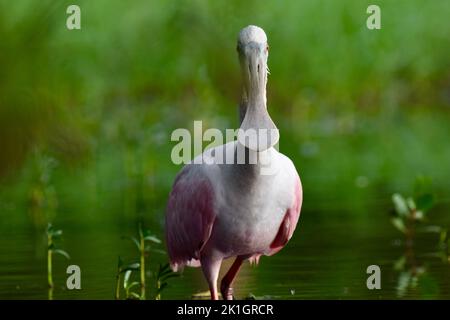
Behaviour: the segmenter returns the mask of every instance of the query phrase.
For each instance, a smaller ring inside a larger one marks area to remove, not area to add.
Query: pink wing
[[[166,238],[169,256],[172,269],[176,271],[182,268],[186,265],[199,266],[200,252],[210,236],[215,217],[214,208],[214,195],[212,186],[210,180],[201,173],[193,163],[183,168],[177,177],[170,195],[166,215]]]
[[[299,177],[297,177],[297,181],[295,189],[293,205],[287,210],[284,218],[281,224],[278,232],[270,247],[271,250],[269,255],[273,255],[279,251],[285,246],[292,236],[297,224],[300,214],[301,207],[302,203],[302,190],[301,183]]]

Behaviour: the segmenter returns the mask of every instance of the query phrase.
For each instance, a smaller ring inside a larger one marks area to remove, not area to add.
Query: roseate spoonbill
[[[177,176],[170,194],[166,215],[166,240],[172,269],[176,271],[186,266],[201,266],[209,287],[212,300],[218,299],[217,281],[222,261],[227,258],[236,257],[230,269],[222,279],[220,289],[224,299],[233,299],[231,285],[245,259],[257,264],[261,255],[272,255],[282,249],[291,238],[299,218],[302,201],[302,188],[299,176],[291,160],[273,147],[278,141],[278,130],[268,114],[266,102],[266,95],[268,47],[266,33],[260,28],[253,25],[240,30],[237,47],[244,83],[240,111],[241,129],[246,130],[252,129],[257,130],[257,140],[266,143],[253,143],[239,134],[237,140],[208,150],[185,166]],[[236,160],[239,150],[244,150],[245,160],[243,164],[235,163],[224,163],[223,159],[231,155]],[[269,162],[271,169],[269,174],[262,174],[261,168]],[[266,135],[260,134],[261,129],[270,130],[276,134]],[[257,161],[250,163],[250,157],[255,157]],[[204,162],[198,161],[201,156]]]

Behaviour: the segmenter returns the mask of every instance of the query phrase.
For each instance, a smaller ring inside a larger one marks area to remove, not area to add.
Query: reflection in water
[[[446,265],[448,261],[448,234],[447,229],[437,226],[431,226],[419,227],[426,219],[430,210],[434,207],[434,199],[435,197],[430,188],[431,182],[428,178],[419,176],[416,180],[414,187],[414,195],[410,197],[406,198],[397,193],[393,194],[392,199],[394,206],[393,216],[391,220],[395,228],[404,234],[405,248],[405,252],[394,264],[394,270],[400,272],[397,283],[397,297],[404,297],[410,292],[418,291],[419,297],[430,298],[435,298],[439,292],[439,287],[436,280],[429,274],[428,269],[423,260],[427,257],[439,256]],[[417,255],[415,244],[419,233],[430,233],[439,235],[438,252],[431,252],[428,246],[426,255],[422,255],[422,260]]]
[[[428,271],[427,265],[428,259],[437,258],[445,265],[450,264],[450,258],[448,254],[448,240],[447,231],[435,226],[422,229],[424,231],[440,232],[438,251],[425,253],[419,256],[415,251],[419,250],[414,247],[415,236],[411,236],[417,233],[409,232],[407,233],[406,240],[405,252],[394,264],[394,270],[399,273],[397,283],[396,293],[399,298],[402,298],[412,293],[422,298],[437,298],[439,293],[439,287],[438,282]]]
[[[415,290],[419,282],[420,277],[426,274],[427,269],[416,260],[413,255],[414,255],[413,250],[411,252],[402,256],[396,261],[394,265],[394,269],[400,273],[398,277],[397,288],[396,287],[398,297],[403,297],[407,294],[409,290]]]

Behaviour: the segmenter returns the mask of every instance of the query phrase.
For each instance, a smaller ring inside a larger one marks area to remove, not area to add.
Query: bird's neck
[[[248,110],[249,106],[257,106],[267,109],[266,87],[264,85],[263,90],[257,91],[250,88],[248,89],[244,86],[239,107],[239,115],[240,123],[241,125]]]
[[[272,168],[275,164],[276,155],[276,151],[273,147],[261,152],[255,151],[248,148],[237,142],[234,149],[234,161],[235,165],[228,166],[229,174],[235,182],[238,180],[248,185],[249,185],[261,178],[272,173]]]

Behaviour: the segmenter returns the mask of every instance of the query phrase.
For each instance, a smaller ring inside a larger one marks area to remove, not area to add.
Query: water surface
[[[363,219],[355,219],[347,212],[321,211],[303,211],[294,237],[282,251],[271,257],[262,257],[259,265],[255,267],[245,264],[238,277],[235,287],[236,298],[244,298],[252,295],[259,299],[370,299],[427,298],[450,299],[450,263],[443,256],[444,251],[438,245],[438,235],[433,233],[417,235],[412,252],[408,253],[401,233],[391,226],[388,215],[381,210]],[[71,255],[71,260],[67,261],[61,256],[54,257],[54,281],[56,286],[53,293],[54,299],[113,299],[117,261],[120,254],[125,261],[137,260],[137,251],[131,242],[121,239],[122,235],[134,234],[134,220],[118,224],[106,222],[97,227],[77,224],[69,212],[66,217],[58,220],[58,228],[64,229],[64,238],[61,244]],[[16,227],[3,229],[0,235],[0,299],[47,299],[45,237],[29,226]],[[193,294],[208,289],[199,268],[186,268],[181,277],[173,279],[163,294],[163,299],[191,299]],[[80,266],[82,271],[82,290],[65,290],[65,268],[72,263]],[[381,267],[381,290],[368,290],[366,286],[367,275],[366,270],[372,263]],[[167,261],[166,256],[160,253],[151,253],[148,264],[149,287],[153,287],[153,279],[150,272],[156,268],[158,263]],[[440,208],[440,212],[434,212],[434,223],[448,226],[449,221],[445,208]],[[402,256],[407,257],[405,265],[393,268]],[[152,229],[161,230],[162,219],[154,225]],[[227,261],[223,267],[228,267],[231,261]]]

